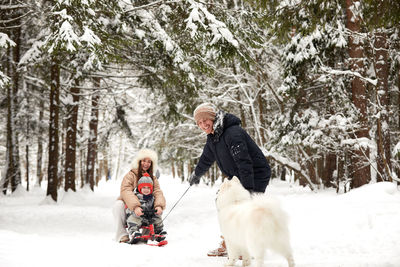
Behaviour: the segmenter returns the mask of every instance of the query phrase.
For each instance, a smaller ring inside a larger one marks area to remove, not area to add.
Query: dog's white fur
[[[218,211],[218,217],[222,234],[224,237],[229,259],[225,266],[233,266],[240,256],[242,256],[243,262],[243,266],[248,266],[251,262],[251,257],[255,258],[255,267],[261,267],[263,264],[264,256],[267,249],[270,249],[280,254],[287,259],[289,267],[294,267],[294,262],[289,239],[288,220],[286,213],[280,207],[278,202],[265,195],[257,195],[251,196],[249,192],[244,189],[237,177],[233,177],[230,181],[226,181],[222,184],[218,193],[216,203]]]

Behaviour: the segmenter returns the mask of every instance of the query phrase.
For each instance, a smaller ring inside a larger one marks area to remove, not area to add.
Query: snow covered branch
[[[329,74],[336,75],[348,75],[355,76],[375,86],[376,86],[378,81],[377,79],[373,79],[367,78],[363,76],[359,73],[355,71],[345,70],[335,70],[325,66],[321,65],[321,70]]]
[[[264,154],[268,160],[273,160],[285,167],[292,170],[308,181],[308,184],[312,190],[315,190],[315,186],[311,181],[309,177],[304,173],[302,171],[300,164],[282,156],[276,153],[265,151],[264,150]]]

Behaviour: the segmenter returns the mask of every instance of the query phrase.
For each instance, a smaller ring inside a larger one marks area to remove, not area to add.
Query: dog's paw
[[[295,263],[293,258],[291,255],[288,259],[288,263],[289,267],[295,267]]]
[[[242,262],[242,266],[250,266],[251,262],[251,260],[249,259],[243,259]]]
[[[229,267],[230,266],[234,266],[236,262],[236,259],[232,258],[228,258],[228,261],[223,265]]]

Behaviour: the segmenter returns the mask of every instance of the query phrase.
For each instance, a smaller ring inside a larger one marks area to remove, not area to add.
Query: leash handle
[[[190,188],[192,186],[190,185],[182,195],[173,206],[168,213],[162,220],[162,222],[166,219],[171,212],[176,206],[183,197],[187,192]]]

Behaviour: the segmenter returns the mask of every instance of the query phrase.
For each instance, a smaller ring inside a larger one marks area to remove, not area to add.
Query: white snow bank
[[[194,267],[223,267],[226,258],[211,258],[206,256],[207,251],[216,247],[221,239],[214,202],[218,185],[211,188],[202,184],[192,187],[165,220],[165,228],[168,232],[168,245],[162,248],[143,245],[132,246],[117,243],[112,239],[114,235],[111,207],[119,193],[120,181],[102,181],[94,193],[87,189],[78,189],[78,193],[59,191],[59,203],[45,204],[45,189],[33,188],[32,192],[20,192],[14,196],[0,196],[0,266],[13,267],[27,266],[32,267],[74,266],[119,267],[133,266]],[[289,215],[292,246],[297,267],[400,267],[400,225],[398,221],[400,213],[400,194],[397,186],[391,183],[382,183],[367,185],[346,194],[338,195],[331,189],[315,193],[304,187],[273,179],[267,189],[267,193],[279,199],[282,205]],[[166,197],[168,206],[165,216],[188,187],[188,183],[182,183],[177,179],[162,175],[160,183]],[[269,251],[264,262],[264,266],[287,267],[285,259]]]

